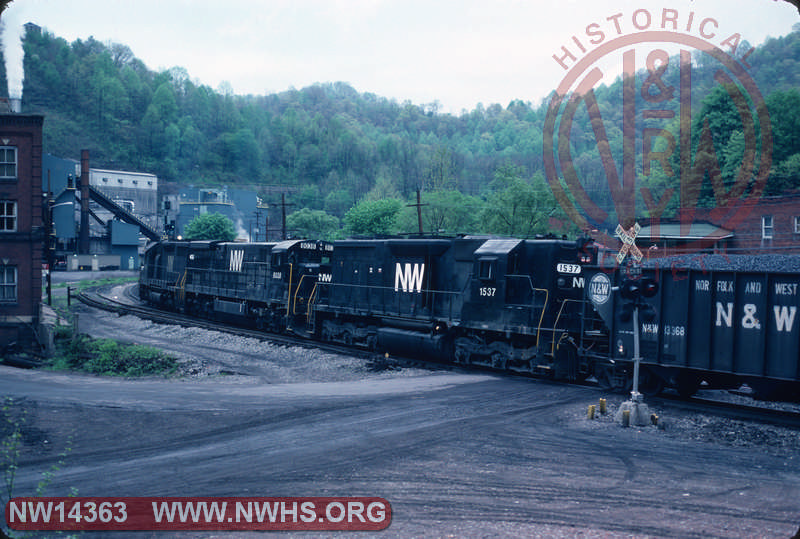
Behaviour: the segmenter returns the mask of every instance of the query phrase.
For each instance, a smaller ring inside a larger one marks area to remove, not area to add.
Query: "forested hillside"
[[[152,72],[123,45],[101,43],[91,38],[70,43],[45,31],[28,31],[24,42],[25,62],[24,111],[45,114],[45,152],[61,157],[77,157],[82,148],[90,148],[93,166],[143,171],[157,174],[162,181],[192,184],[255,186],[274,184],[297,187],[293,201],[309,220],[313,209],[315,219],[341,218],[360,200],[396,199],[404,214],[393,230],[414,229],[413,209],[405,207],[418,187],[425,191],[426,230],[452,232],[485,231],[526,236],[548,230],[548,217],[562,218],[543,176],[543,127],[548,105],[517,101],[478,107],[459,116],[438,113],[436,107],[397,102],[368,93],[360,93],[345,83],[327,83],[267,96],[239,96],[218,92],[195,82],[183,68]],[[798,185],[800,159],[800,31],[768,41],[748,57],[753,77],[769,103],[775,138],[772,193]],[[595,140],[590,136],[573,138],[572,158],[587,185],[607,186]],[[597,92],[605,120],[618,121],[622,112],[618,82]],[[742,140],[733,128],[725,140],[715,140],[723,172],[726,158],[734,159]],[[716,116],[722,121],[736,113],[724,99],[712,93],[700,114]],[[716,85],[712,73],[699,68],[692,82],[698,87]],[[592,135],[587,116],[577,117],[574,129]],[[622,132],[609,131],[609,144],[619,148]],[[672,71],[663,79],[677,85],[677,72]],[[350,232],[359,232],[354,216],[349,223]]]

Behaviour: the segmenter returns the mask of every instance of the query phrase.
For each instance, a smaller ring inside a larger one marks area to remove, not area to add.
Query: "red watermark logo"
[[[723,33],[716,19],[668,8],[656,10],[640,8],[630,13],[617,13],[586,26],[582,34],[573,36],[552,57],[567,73],[550,102],[544,129],[544,169],[553,193],[569,217],[583,230],[591,231],[596,240],[610,247],[624,248],[637,221],[650,226],[649,238],[658,237],[659,224],[668,219],[680,223],[681,236],[695,238],[682,246],[685,251],[706,247],[716,239],[714,233],[701,238],[690,234],[705,187],[705,205],[712,198],[714,209],[704,210],[704,215],[723,229],[734,230],[746,217],[762,195],[771,167],[772,137],[768,112],[762,95],[747,71],[752,50],[738,33]],[[694,114],[705,96],[693,92],[693,74],[699,65],[714,67],[714,88],[723,88],[737,113],[740,158],[734,174],[724,181],[715,140],[715,127],[706,119],[694,124]],[[621,74],[621,113],[602,107],[596,93],[602,81]],[[588,137],[596,150],[596,165],[576,164],[571,151],[577,141],[584,143]],[[586,170],[603,170],[604,184],[587,180]],[[649,182],[657,167],[667,182]],[[621,131],[621,145],[615,143],[620,137],[608,136],[611,129]],[[580,131],[579,125],[589,126],[587,132]]]
[[[391,506],[384,498],[371,497],[99,497],[12,498],[6,505],[6,525],[15,530],[87,531],[94,530],[116,531],[203,530],[330,531],[376,531],[384,529],[391,523]]]

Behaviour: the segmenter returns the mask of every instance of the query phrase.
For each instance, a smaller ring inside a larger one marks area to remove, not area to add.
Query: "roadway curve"
[[[592,537],[789,537],[800,525],[796,502],[800,481],[796,457],[674,439],[655,428],[628,429],[581,419],[587,403],[596,400],[596,390],[477,374],[439,373],[321,383],[266,384],[258,380],[121,380],[0,367],[0,393],[19,400],[26,411],[25,446],[14,495],[30,495],[71,438],[71,450],[46,494],[63,496],[76,487],[80,496],[382,496],[393,504],[393,521],[383,537],[575,536]],[[148,537],[153,534],[118,533],[114,537]]]

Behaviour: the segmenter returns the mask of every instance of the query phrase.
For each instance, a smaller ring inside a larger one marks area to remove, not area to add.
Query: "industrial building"
[[[50,193],[53,199],[52,211],[54,247],[54,262],[56,269],[123,269],[134,270],[139,267],[140,233],[150,240],[160,239],[158,210],[157,177],[151,174],[90,168],[88,151],[84,151],[80,161],[45,155],[43,159],[44,190]]]
[[[0,113],[0,354],[15,347],[29,348],[35,343],[40,315],[44,229],[42,187],[42,142],[43,116],[26,114]]]

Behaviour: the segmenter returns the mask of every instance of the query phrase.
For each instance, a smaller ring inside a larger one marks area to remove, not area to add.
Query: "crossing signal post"
[[[623,402],[616,417],[619,422],[624,423],[626,410],[630,415],[630,423],[636,425],[647,425],[650,421],[650,415],[648,407],[643,403],[643,397],[639,390],[639,378],[641,357],[640,348],[640,330],[639,319],[651,320],[655,319],[655,310],[643,300],[655,296],[658,291],[658,283],[649,277],[642,277],[640,271],[636,278],[626,278],[619,287],[619,293],[624,301],[621,318],[624,321],[632,320],[633,338],[634,342],[633,359],[634,364],[633,381],[630,401]]]

